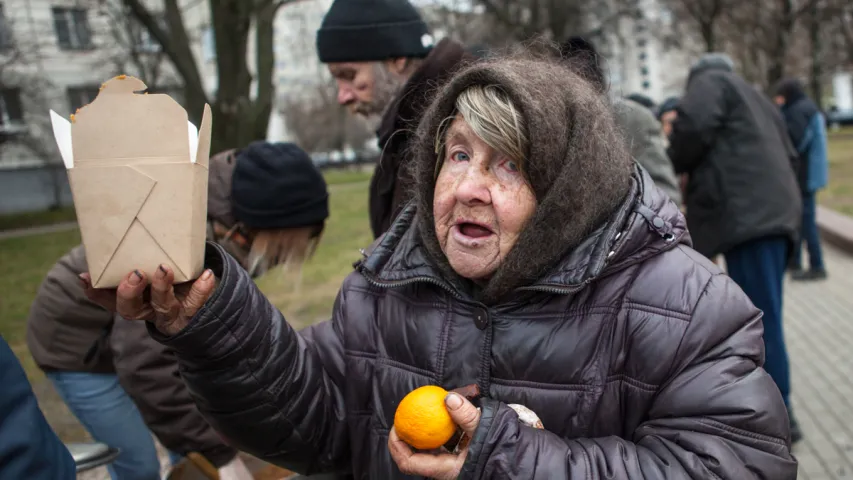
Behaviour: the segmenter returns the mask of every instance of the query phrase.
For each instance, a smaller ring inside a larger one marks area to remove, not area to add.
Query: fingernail
[[[445,402],[448,409],[452,410],[456,410],[463,405],[463,400],[461,396],[455,393],[449,393],[446,397]]]
[[[203,273],[200,279],[206,281],[210,279],[213,274],[211,269],[206,269]]]
[[[132,274],[128,280],[128,283],[132,286],[136,286],[140,284],[143,278],[142,274],[137,270],[134,270],[133,275]]]
[[[89,283],[87,279],[85,274],[82,274],[78,275],[79,278],[85,289],[89,287]]]
[[[167,272],[164,266],[162,264],[158,266],[159,273],[157,274],[161,277],[165,276],[167,273]]]

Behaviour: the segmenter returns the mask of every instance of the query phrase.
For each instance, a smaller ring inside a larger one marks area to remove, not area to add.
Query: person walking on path
[[[827,137],[825,119],[818,107],[806,94],[802,84],[798,79],[783,79],[776,87],[774,100],[781,108],[791,140],[799,155],[798,181],[802,196],[802,240],[806,243],[809,260],[809,270],[802,270],[802,241],[796,242],[790,266],[793,280],[820,280],[828,278],[824,263],[819,232],[816,221],[816,193],[827,185],[828,179]]]
[[[799,440],[801,433],[790,409],[790,370],[783,332],[783,288],[785,271],[792,248],[799,238],[802,204],[795,173],[797,159],[779,109],[766,97],[733,72],[733,62],[726,54],[712,53],[703,56],[690,70],[686,90],[677,107],[677,116],[673,124],[669,154],[677,173],[689,174],[686,199],[687,223],[696,249],[709,258],[723,253],[729,274],[763,313],[766,360],[765,367],[776,383],[788,407],[793,441]]]
[[[411,192],[411,183],[405,170],[406,154],[421,114],[429,99],[429,92],[436,87],[464,62],[475,59],[460,43],[445,38],[435,45],[430,30],[417,11],[407,0],[335,0],[325,16],[316,37],[319,60],[327,66],[338,87],[337,101],[352,113],[368,117],[381,117],[377,133],[381,155],[370,184],[369,199],[369,213],[371,228],[376,239],[386,231]]]

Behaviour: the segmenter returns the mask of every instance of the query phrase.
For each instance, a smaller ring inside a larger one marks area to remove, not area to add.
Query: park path
[[[43,234],[62,232],[75,229],[79,226],[76,221],[71,222],[65,222],[49,225],[37,227],[31,227],[4,231],[0,231],[0,240],[11,239]]]

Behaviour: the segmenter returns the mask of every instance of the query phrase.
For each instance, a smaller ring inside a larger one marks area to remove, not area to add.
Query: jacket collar
[[[567,294],[579,290],[593,281],[616,272],[680,245],[692,246],[684,217],[668,196],[656,187],[646,171],[636,166],[632,187],[622,204],[606,223],[597,229],[572,251],[550,272],[532,284],[520,289]],[[444,278],[441,272],[431,261],[418,236],[415,204],[410,204],[400,214],[387,232],[362,253],[364,257],[355,266],[370,281],[378,286],[391,287],[422,281],[442,285],[457,297],[465,298],[464,289],[459,288],[459,279]]]
[[[445,37],[434,47],[418,70],[409,78],[399,94],[383,115],[380,125],[376,133],[379,140],[380,147],[384,147],[397,131],[413,128],[412,122],[418,121],[428,99],[428,91],[447,77],[464,61],[472,58],[464,49],[462,45]]]

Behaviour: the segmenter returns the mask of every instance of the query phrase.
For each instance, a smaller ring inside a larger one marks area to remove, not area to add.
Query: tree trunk
[[[819,109],[823,110],[823,93],[822,82],[823,58],[822,45],[820,31],[820,19],[818,2],[813,2],[810,8],[809,27],[811,50],[810,89],[812,98],[817,105]]]
[[[783,78],[785,71],[785,66],[790,37],[794,24],[794,16],[792,0],[779,0],[779,22],[775,29],[774,38],[774,42],[771,52],[766,79],[767,85],[770,89],[779,81]]]
[[[702,37],[705,44],[705,51],[709,53],[716,51],[716,38],[714,26],[714,21],[710,20],[701,23],[700,28]]]
[[[259,8],[255,17],[256,39],[257,96],[255,100],[251,118],[247,119],[252,127],[248,141],[263,139],[267,137],[269,123],[275,99],[274,71],[275,67],[274,42],[274,21],[278,5],[273,2],[269,2]]]
[[[218,152],[232,148],[244,147],[243,139],[247,136],[244,132],[251,129],[251,124],[246,125],[245,120],[249,117],[252,105],[250,97],[251,83],[251,76],[247,63],[248,36],[251,26],[253,2],[245,0],[222,0],[215,2],[210,2],[211,18],[214,31],[218,84],[216,100],[214,107],[214,116],[211,152]]]

